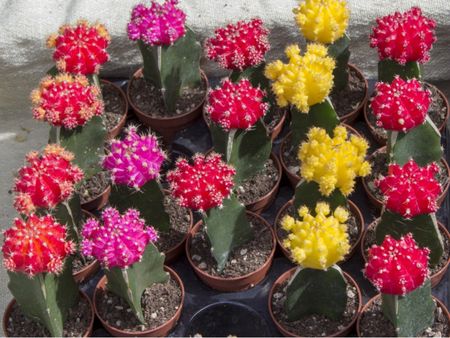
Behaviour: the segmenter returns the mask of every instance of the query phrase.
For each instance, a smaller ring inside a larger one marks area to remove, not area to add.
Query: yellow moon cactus
[[[295,18],[300,30],[307,40],[326,44],[330,44],[341,38],[344,35],[348,25],[349,13],[346,1],[340,0],[305,0],[300,3],[298,7],[294,9]]]
[[[300,175],[307,181],[314,181],[319,184],[320,191],[323,195],[328,196],[332,193],[334,189],[339,188],[345,196],[349,195],[353,190],[356,177],[360,176],[364,177],[370,174],[371,168],[369,163],[365,160],[368,144],[365,139],[356,135],[351,135],[349,141],[347,138],[347,131],[345,127],[341,126],[337,126],[334,130],[334,135],[332,139],[328,134],[325,129],[313,127],[309,130],[307,141],[303,142],[299,149],[298,157],[301,162]]]
[[[293,260],[302,267],[316,269],[325,270],[342,259],[348,253],[350,248],[347,230],[348,211],[341,207],[337,207],[331,215],[330,206],[326,203],[320,202],[316,204],[315,215],[311,214],[309,209],[305,206],[299,207],[298,214],[301,220],[297,220],[288,215],[284,217],[281,223],[284,230],[289,232],[288,238],[284,240],[283,245],[290,250]]]
[[[307,113],[312,105],[323,102],[328,95],[333,85],[333,71],[335,66],[335,62],[332,58],[328,56],[326,47],[319,44],[309,44],[303,57],[300,54],[300,48],[296,45],[291,45],[286,48],[285,53],[289,60],[287,64],[277,60],[267,65],[265,69],[265,76],[269,79],[273,81],[272,88],[277,98],[278,105],[282,107],[292,104],[296,106],[301,112]]]

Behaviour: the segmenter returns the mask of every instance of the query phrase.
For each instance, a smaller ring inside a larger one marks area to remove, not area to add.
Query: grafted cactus
[[[387,235],[380,246],[374,245],[369,251],[369,259],[365,268],[365,275],[381,293],[383,315],[395,326],[397,337],[417,336],[433,323],[435,304],[432,298],[429,278],[428,259],[429,250],[425,248],[418,248],[411,233],[397,240]]]

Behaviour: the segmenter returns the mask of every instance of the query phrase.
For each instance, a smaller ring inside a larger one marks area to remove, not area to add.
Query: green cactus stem
[[[408,62],[404,65],[392,60],[386,59],[378,62],[378,81],[390,83],[397,74],[404,80],[415,78],[421,81],[422,77],[422,67],[420,63],[415,61]]]
[[[79,228],[82,221],[82,214],[80,198],[78,194],[74,194],[69,200],[64,202],[58,205],[55,209],[53,213],[56,220],[61,224],[65,224],[68,232],[68,239],[74,241],[78,246],[81,242],[81,237]]]
[[[343,207],[348,208],[347,198],[343,195],[339,189],[335,189],[329,196],[322,195],[319,189],[319,185],[315,181],[308,182],[303,179],[297,184],[295,189],[294,202],[294,206],[297,211],[301,206],[306,206],[313,213],[318,202],[325,202],[329,205],[331,210],[333,210],[340,206]]]
[[[142,295],[145,289],[156,283],[165,283],[169,278],[168,273],[164,271],[164,255],[158,251],[153,243],[148,244],[141,261],[135,263],[127,268],[117,268],[105,269],[105,274],[107,277],[107,289],[123,299],[128,303],[133,312],[141,323],[145,323],[141,302]]]
[[[349,37],[345,33],[344,36],[333,43],[328,45],[328,51],[329,55],[333,57],[336,62],[336,66],[333,72],[334,80],[333,79],[334,85],[333,91],[338,91],[342,90],[348,86],[349,76],[348,70],[348,66],[350,55],[349,47],[350,43]]]
[[[430,280],[427,280],[424,285],[409,293],[403,296],[399,295],[381,294],[382,304],[382,309],[384,316],[393,324],[398,337],[415,337],[420,336],[422,332],[433,324],[434,320],[434,316],[435,304],[431,295],[431,285]]]
[[[309,315],[323,315],[333,320],[338,320],[342,317],[347,305],[347,283],[341,269],[335,265],[326,270],[322,270],[299,267],[287,286],[286,296],[285,311],[289,321],[295,321]]]

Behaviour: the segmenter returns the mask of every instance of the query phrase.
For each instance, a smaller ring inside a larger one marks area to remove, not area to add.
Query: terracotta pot
[[[370,100],[371,99],[367,100],[364,106],[364,118],[370,132],[374,138],[380,145],[384,146],[387,142],[387,138],[381,136],[376,133],[375,128],[369,119],[369,106]],[[441,125],[437,126],[439,130],[439,131],[443,132],[445,129],[446,125],[450,112],[449,104],[447,99],[445,95],[435,86],[427,82],[426,82],[428,85],[434,87],[436,91],[442,99],[446,108],[447,113],[445,118]]]
[[[346,256],[344,260],[340,261],[339,264],[343,263],[350,259],[356,251],[360,245],[364,230],[364,219],[362,214],[358,207],[350,200],[348,200],[350,210],[352,215],[356,218],[357,222],[358,230],[358,237],[356,242],[352,246],[349,252]],[[282,206],[278,213],[277,213],[274,225],[274,230],[278,246],[281,250],[285,256],[287,258],[292,261],[290,253],[282,244],[282,239],[278,235],[278,225],[281,221],[281,218],[285,212],[287,208],[293,205],[293,199]]]
[[[445,275],[448,268],[450,264],[450,257],[444,266],[438,271],[430,277],[431,283],[431,287],[437,286],[441,281]],[[366,263],[367,261],[367,257],[365,243],[366,238],[368,229],[374,228],[379,220],[379,218],[373,221],[364,231],[360,243],[360,251],[363,258]],[[440,231],[448,240],[450,243],[450,233],[442,223],[438,221],[438,226]]]
[[[80,290],[81,297],[83,297],[89,304],[89,306],[91,310],[91,317],[87,328],[83,335],[83,337],[90,337],[92,333],[93,329],[94,319],[95,318],[94,309],[93,305],[90,299],[84,292]],[[17,300],[13,299],[12,299],[7,306],[3,316],[3,332],[5,337],[10,337],[7,333],[7,324],[11,315],[14,306]]]
[[[380,297],[380,293],[369,300],[363,307],[359,314],[358,319],[357,317],[356,328],[357,336],[359,337],[363,337],[361,331],[361,327],[360,327],[363,314],[367,311],[374,301],[378,300]],[[434,300],[441,309],[442,309],[444,315],[444,317],[445,315],[450,323],[450,314],[448,310],[445,306],[440,300],[433,296],[432,296]]]
[[[171,278],[175,280],[179,286],[181,290],[181,302],[179,307],[173,317],[163,324],[155,328],[142,331],[127,331],[121,330],[115,327],[108,324],[100,315],[96,305],[100,290],[106,290],[107,279],[105,275],[98,283],[95,289],[93,298],[93,302],[95,313],[97,317],[100,321],[105,329],[113,336],[122,337],[160,337],[167,336],[170,331],[175,327],[180,317],[183,308],[185,293],[184,286],[180,278],[175,271],[168,267],[169,266],[164,266],[164,269],[170,274]]]
[[[291,130],[284,138],[281,142],[280,146],[279,155],[280,162],[282,166],[283,170],[292,186],[295,190],[295,188],[300,180],[300,176],[288,170],[287,164],[284,161],[284,157],[283,155],[290,142],[290,137],[292,133],[292,131]],[[362,136],[355,129],[350,126],[346,124],[342,123],[347,129],[350,133],[358,136]]]
[[[111,187],[109,184],[106,189],[99,195],[91,200],[81,204],[81,208],[88,211],[99,210],[101,209],[108,203],[109,197],[111,193]]]
[[[377,209],[381,209],[383,205],[383,201],[377,198],[369,188],[368,183],[368,176],[362,178],[363,187],[370,201]],[[438,206],[442,206],[441,205],[446,197],[448,192],[450,183],[450,179],[446,183],[442,188],[442,192],[436,202]],[[369,163],[373,161],[373,159],[378,153],[386,151],[386,147],[381,147],[371,154],[368,159]],[[440,161],[446,169],[448,178],[450,178],[450,173],[450,168],[447,162],[443,156]]]
[[[351,112],[340,117],[340,121],[347,124],[350,124],[356,120],[356,119],[359,115],[364,109],[365,105],[368,100],[368,83],[362,72],[359,68],[352,64],[348,64],[348,67],[352,69],[353,71],[357,73],[358,77],[364,81],[364,94],[363,98],[355,109]]]
[[[192,260],[190,252],[192,238],[200,229],[203,222],[200,221],[195,224],[188,237],[185,248],[188,261],[198,277],[208,286],[216,290],[226,292],[231,292],[242,291],[253,287],[264,279],[272,263],[276,247],[276,242],[274,232],[272,228],[264,218],[252,212],[247,211],[247,216],[251,216],[256,218],[268,227],[272,235],[272,245],[273,247],[268,259],[264,264],[255,271],[243,276],[226,278],[211,275],[198,268]]]
[[[139,120],[145,125],[150,127],[157,132],[163,137],[163,141],[167,144],[170,144],[176,133],[189,125],[201,115],[208,91],[209,86],[208,84],[208,80],[204,72],[200,69],[201,77],[206,85],[205,98],[194,108],[189,112],[175,116],[160,118],[162,117],[154,117],[143,112],[135,105],[130,94],[131,83],[137,78],[143,77],[143,68],[141,68],[135,72],[128,83],[127,90],[127,97],[129,103]]]
[[[123,114],[118,123],[114,128],[107,132],[107,136],[106,137],[108,140],[114,138],[118,135],[119,135],[124,126],[126,122],[128,109],[128,102],[127,98],[125,94],[121,88],[115,84],[109,81],[102,79],[101,80],[102,83],[107,85],[113,87],[116,92],[117,92],[117,96],[120,96],[124,104]]]
[[[294,267],[281,275],[273,284],[271,289],[269,293],[268,302],[269,312],[272,319],[279,332],[281,332],[284,336],[289,337],[294,337],[299,336],[291,332],[286,329],[278,322],[273,313],[272,304],[272,300],[275,288],[282,284],[287,280],[293,276],[297,269],[297,267]],[[352,329],[358,317],[358,315],[362,307],[362,297],[361,292],[359,287],[355,281],[350,275],[343,271],[346,280],[356,287],[358,298],[359,303],[358,308],[352,320],[347,326],[336,332],[327,336],[332,337],[338,337],[347,336]]]

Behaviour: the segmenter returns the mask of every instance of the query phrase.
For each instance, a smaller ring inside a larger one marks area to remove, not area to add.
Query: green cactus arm
[[[149,243],[140,261],[135,263],[129,267],[121,269],[116,267],[109,269],[105,269],[105,274],[107,277],[107,289],[126,301],[140,322],[145,323],[141,305],[141,298],[145,289],[156,283],[163,283],[167,281],[169,277],[168,273],[164,271],[164,254],[160,253],[154,244]]]
[[[264,90],[268,92],[270,91],[270,82],[268,78],[264,74],[264,70],[266,66],[266,62],[262,62],[262,63],[254,67],[249,67],[243,70],[244,71],[233,70],[230,75],[231,82],[237,82],[243,78],[247,78],[251,83],[253,87],[259,87]]]
[[[211,209],[204,215],[203,220],[206,232],[211,245],[211,252],[217,263],[217,271],[222,271],[228,259],[229,255],[233,249],[241,246],[253,238],[253,231],[247,219],[245,208],[233,194],[229,199],[224,200],[222,208],[217,208]]]
[[[134,208],[138,210],[142,218],[144,218],[147,225],[151,225],[159,231],[168,232],[170,228],[170,218],[164,207],[164,194],[160,185],[156,180],[150,180],[138,190],[129,187],[124,185],[113,185],[109,201],[110,205],[116,208],[121,212],[125,212],[129,208]]]
[[[303,179],[297,184],[295,189],[294,200],[294,206],[297,211],[301,206],[307,206],[310,211],[314,212],[317,202],[325,202],[329,204],[331,210],[335,210],[339,206],[348,208],[347,198],[343,195],[339,189],[335,189],[329,196],[324,196],[320,193],[319,186],[315,181],[308,182]]]
[[[348,69],[348,64],[350,56],[350,49],[349,51],[350,40],[346,33],[344,36],[333,43],[328,45],[328,54],[336,60],[336,66],[333,71],[334,80],[333,78],[334,86],[333,90],[338,91],[343,89],[347,87],[348,83],[349,76]]]
[[[421,81],[422,77],[422,65],[418,62],[407,62],[404,66],[395,61],[387,59],[378,62],[378,81],[390,83],[396,75],[400,76],[404,80],[415,78]]]
[[[82,221],[82,215],[81,204],[80,199],[78,194],[74,194],[68,201],[61,203],[57,206],[53,212],[55,219],[61,224],[65,224],[68,232],[68,238],[74,241],[78,246],[81,242],[81,237],[79,229]]]
[[[335,265],[326,270],[322,270],[307,268],[299,268],[289,282],[286,292],[286,297],[285,310],[289,321],[294,321],[308,315],[323,315],[333,320],[337,320],[341,318],[346,308],[347,300],[347,283],[341,269]]]
[[[8,287],[21,309],[23,313],[32,319],[38,321],[46,327],[52,336],[57,337],[63,336],[63,326],[70,308],[76,304],[79,298],[79,292],[78,287],[72,276],[71,259],[66,259],[62,273],[58,275],[48,273],[35,275],[31,278],[22,273],[17,273],[8,271],[9,279]]]
[[[435,304],[431,295],[431,285],[430,280],[427,280],[424,285],[409,293],[403,296],[399,295],[381,294],[382,304],[382,311],[385,316],[394,326],[399,337],[418,337],[424,330],[432,325],[434,321],[434,314]]]

